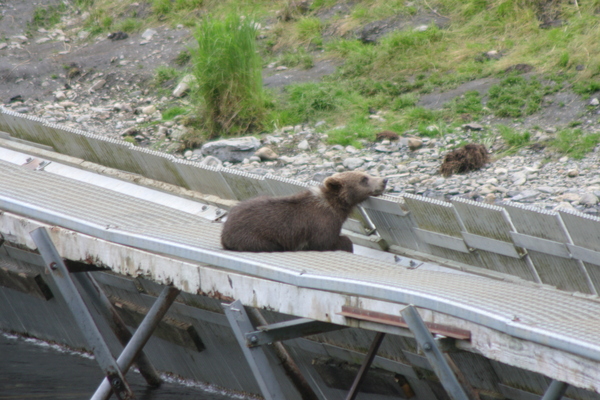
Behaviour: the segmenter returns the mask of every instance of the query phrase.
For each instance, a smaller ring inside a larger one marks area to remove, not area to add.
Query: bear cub
[[[258,252],[295,251],[304,250],[326,251],[339,250],[353,252],[353,246],[349,238],[340,234],[342,226],[355,206],[371,196],[382,195],[388,179],[373,177],[358,171],[336,173],[325,180],[321,186],[312,188],[291,196],[281,197],[259,197],[241,202],[231,209],[222,230],[221,239],[222,246],[227,250]]]

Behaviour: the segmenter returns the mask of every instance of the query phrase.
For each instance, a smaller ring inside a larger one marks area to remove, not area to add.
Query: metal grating
[[[0,161],[0,208],[119,243],[206,263],[236,271],[303,287],[355,294],[432,309],[496,329],[517,337],[551,346],[600,361],[600,346],[597,342],[597,332],[600,325],[600,303],[558,291],[478,277],[433,271],[404,269],[398,265],[341,252],[238,253],[221,250],[219,243],[220,227],[184,213],[145,201],[139,200],[88,184],[74,181],[42,171],[32,171]]]

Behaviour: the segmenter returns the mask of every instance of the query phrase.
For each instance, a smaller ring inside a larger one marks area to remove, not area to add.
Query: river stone
[[[266,161],[273,161],[278,159],[278,156],[271,148],[267,147],[262,147],[256,151],[254,155],[260,158],[261,160]]]
[[[346,158],[343,162],[344,167],[345,167],[350,170],[353,170],[362,166],[365,162],[362,158],[358,158],[350,157],[351,158]]]
[[[246,158],[250,158],[260,146],[260,141],[253,136],[230,139],[220,140],[204,144],[201,149],[204,156],[214,156],[224,162],[238,163],[243,161]]]
[[[195,77],[191,74],[186,74],[182,79],[177,86],[173,91],[172,95],[175,97],[182,97],[189,92],[191,85],[195,80]]]
[[[588,207],[595,206],[598,202],[599,200],[597,196],[591,193],[585,193],[580,197],[579,202],[579,203]]]

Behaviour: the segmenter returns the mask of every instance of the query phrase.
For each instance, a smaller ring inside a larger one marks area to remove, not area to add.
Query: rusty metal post
[[[367,371],[370,367],[385,336],[386,334],[378,331],[363,362],[354,381],[346,398],[346,400],[353,400],[355,399],[366,376]]]

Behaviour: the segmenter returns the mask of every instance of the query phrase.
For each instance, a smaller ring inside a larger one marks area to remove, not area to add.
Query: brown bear
[[[325,179],[323,185],[306,190],[291,196],[281,197],[259,197],[242,202],[231,209],[223,228],[220,241],[225,249],[238,251],[265,252],[310,250],[321,251],[343,250],[349,252],[353,251],[352,243],[348,237],[340,235],[342,226],[355,206],[369,197],[382,195],[388,179],[373,177],[359,171],[352,171],[335,174]]]

